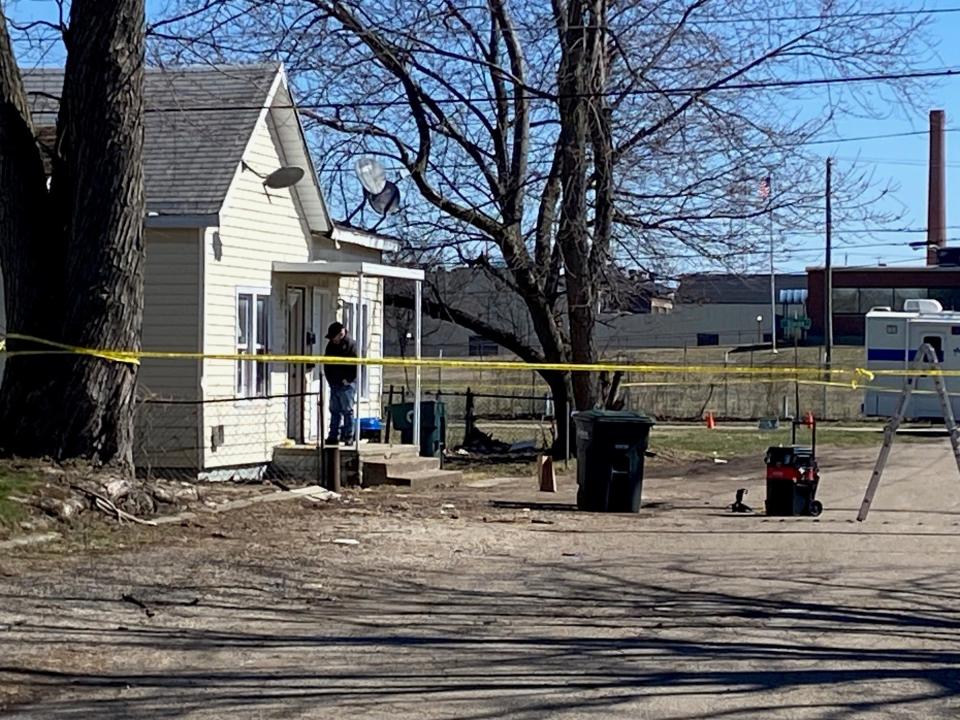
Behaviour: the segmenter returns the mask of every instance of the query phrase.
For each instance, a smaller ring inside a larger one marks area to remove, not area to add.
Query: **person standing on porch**
[[[330,431],[326,443],[336,444],[341,441],[348,445],[353,442],[354,428],[354,405],[356,393],[357,366],[355,362],[342,364],[324,364],[323,373],[330,389]],[[349,358],[358,358],[356,345],[347,335],[345,327],[340,322],[335,322],[330,325],[326,337],[328,341],[324,355],[328,357]]]

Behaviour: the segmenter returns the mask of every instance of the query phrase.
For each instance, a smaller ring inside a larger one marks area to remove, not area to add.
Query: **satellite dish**
[[[355,162],[355,171],[366,192],[370,195],[378,195],[383,192],[387,183],[383,166],[375,159],[364,155]]]
[[[290,187],[294,185],[302,179],[304,175],[304,170],[296,166],[282,167],[266,176],[263,183],[266,187],[274,189],[280,189]]]
[[[400,194],[397,185],[389,181],[385,181],[383,190],[380,193],[374,194],[367,193],[367,199],[373,209],[384,216],[397,212],[400,206]]]

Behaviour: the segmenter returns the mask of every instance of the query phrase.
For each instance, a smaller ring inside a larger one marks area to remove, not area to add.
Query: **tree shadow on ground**
[[[468,560],[457,568],[411,573],[356,569],[334,598],[314,589],[302,558],[237,562],[218,568],[185,568],[175,592],[169,578],[130,582],[130,573],[91,566],[87,575],[0,592],[3,607],[23,608],[22,619],[0,635],[0,680],[28,686],[40,700],[22,713],[49,718],[287,717],[292,716],[548,719],[566,713],[684,718],[869,717],[954,717],[960,686],[960,584],[950,572],[917,573],[901,586],[847,583],[810,574],[793,582],[777,564],[750,571],[751,585],[732,569],[682,557],[651,580],[640,551],[635,561],[505,562],[471,570]],[[122,592],[137,597],[152,613],[118,601]],[[66,645],[72,650],[67,658],[51,659]]]

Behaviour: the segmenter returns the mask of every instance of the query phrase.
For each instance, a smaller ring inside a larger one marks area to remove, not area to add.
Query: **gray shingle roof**
[[[219,212],[230,183],[279,68],[276,64],[163,69],[148,68],[146,75],[146,97],[144,166],[147,210],[164,215],[207,215]],[[37,128],[54,125],[63,83],[63,71],[59,69],[37,69],[24,74],[24,83],[31,102],[34,123]]]

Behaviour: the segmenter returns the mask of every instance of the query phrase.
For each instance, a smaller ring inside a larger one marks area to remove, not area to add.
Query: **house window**
[[[875,307],[894,307],[894,294],[892,288],[861,288],[859,296],[859,313],[865,314]]]
[[[833,291],[833,298],[832,309],[835,314],[856,314],[858,311],[858,302],[859,294],[857,289],[853,288],[835,288]]]
[[[929,297],[939,301],[945,310],[956,310],[960,309],[960,288],[939,288],[929,288]]]
[[[361,306],[360,324],[358,328],[356,322],[357,302],[343,302],[343,324],[356,343],[358,354],[361,358],[369,358],[369,345],[370,331],[369,327],[370,317],[370,304],[365,302]],[[370,366],[362,366],[361,377],[362,382],[359,391],[360,396],[365,398],[369,396],[370,385],[369,380]]]
[[[262,355],[268,353],[270,297],[268,291],[239,291],[237,295],[237,355]],[[238,397],[262,397],[269,394],[269,369],[267,363],[241,360],[237,362],[236,378],[236,392]]]
[[[469,338],[469,346],[468,351],[470,356],[481,357],[495,356],[499,354],[499,345],[480,336],[475,335]]]
[[[926,288],[899,288],[894,290],[894,303],[893,310],[902,312],[905,300],[910,299],[924,299],[928,297],[928,292]]]

